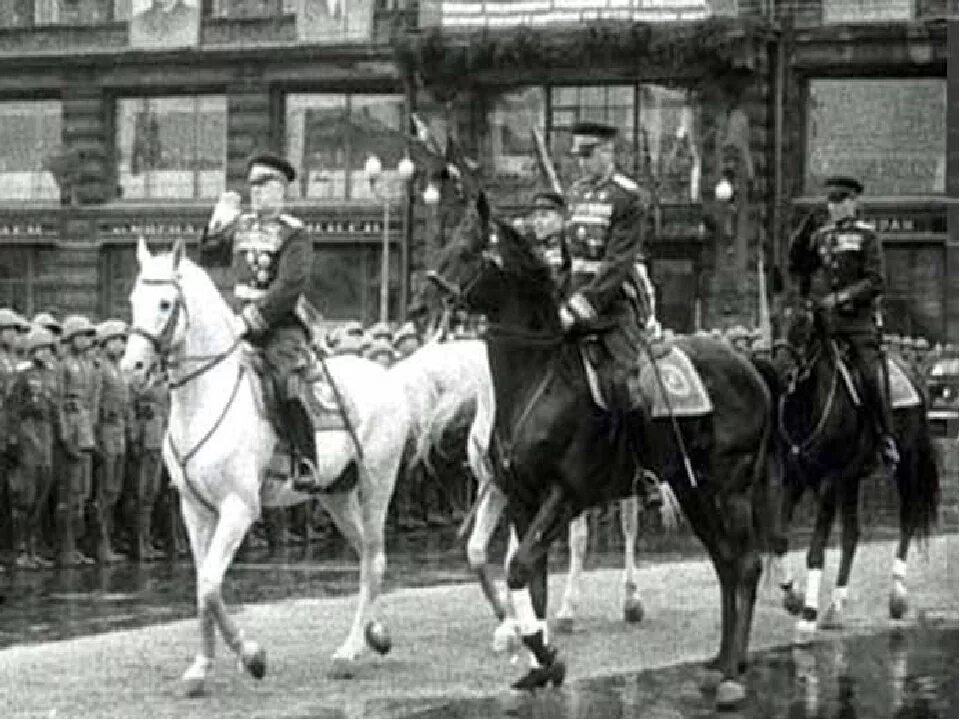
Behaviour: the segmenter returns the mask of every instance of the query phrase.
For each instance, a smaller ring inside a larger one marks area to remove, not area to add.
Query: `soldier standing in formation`
[[[19,372],[8,399],[7,416],[10,423],[7,435],[8,457],[15,460],[8,480],[11,502],[12,535],[16,567],[24,569],[52,566],[38,551],[41,512],[47,501],[53,481],[53,452],[59,428],[59,378],[54,356],[57,341],[48,330],[37,327],[27,335],[26,345],[29,361]]]
[[[60,489],[56,511],[56,524],[61,541],[60,561],[63,566],[94,563],[76,547],[83,533],[86,504],[90,498],[92,487],[92,453],[96,446],[93,423],[99,397],[97,372],[87,356],[87,351],[96,334],[95,328],[86,317],[74,315],[65,318],[62,339],[64,349],[61,361],[61,380],[62,402],[61,409],[63,465],[59,472]]]
[[[8,430],[12,428],[11,420],[7,417],[6,410],[7,399],[16,377],[18,363],[17,348],[20,331],[20,320],[15,312],[4,307],[0,312],[0,457],[4,462],[0,477],[0,527],[5,533],[11,513],[8,478],[11,467],[7,459],[7,440]],[[0,542],[10,541],[10,537],[1,537]]]
[[[846,341],[852,352],[852,361],[860,374],[868,407],[876,423],[881,455],[887,465],[894,466],[900,461],[893,435],[893,422],[887,396],[882,383],[886,370],[882,363],[878,300],[884,288],[882,246],[873,228],[859,220],[857,200],[864,188],[859,181],[849,177],[834,177],[826,180],[827,204],[830,222],[814,232],[797,232],[792,239],[789,251],[789,271],[799,282],[801,296],[814,298],[825,315],[830,336]]]
[[[97,326],[97,340],[103,350],[98,362],[100,382],[100,401],[98,406],[97,447],[99,459],[93,505],[93,519],[97,541],[97,560],[101,563],[110,563],[122,560],[124,556],[114,551],[112,545],[114,519],[117,503],[124,491],[126,456],[126,437],[132,425],[132,409],[127,384],[119,369],[119,361],[125,349],[126,335],[126,324],[118,320],[109,320]]]
[[[646,401],[639,388],[638,360],[643,354],[644,331],[654,321],[652,287],[639,270],[644,264],[644,234],[647,221],[641,190],[636,182],[618,170],[615,161],[616,128],[598,123],[581,123],[574,127],[572,152],[578,158],[581,177],[572,184],[567,197],[568,213],[564,231],[571,258],[570,275],[563,284],[565,300],[560,311],[560,323],[565,330],[577,327],[586,331],[598,328],[595,361],[611,402],[611,410],[626,426],[637,465],[637,479],[645,506],[650,509],[662,503],[655,476],[645,469],[653,459],[646,444],[647,420],[644,408]]]
[[[137,512],[133,554],[141,560],[157,559],[163,555],[152,547],[151,540],[151,522],[155,505],[161,492],[162,473],[162,446],[168,410],[169,394],[164,384],[158,383],[133,392],[134,415],[129,434],[130,441],[128,449],[131,456],[131,467]],[[177,557],[176,538],[177,530],[175,524],[177,510],[175,497],[168,512],[174,517],[167,519],[168,544],[172,546],[171,558]],[[171,494],[175,495],[175,491],[171,489]]]

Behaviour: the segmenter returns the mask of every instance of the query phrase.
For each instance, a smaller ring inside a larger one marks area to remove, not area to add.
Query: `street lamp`
[[[381,263],[380,322],[388,322],[389,316],[389,230],[390,208],[390,189],[382,187],[380,181],[382,177],[383,167],[381,160],[375,155],[370,155],[365,164],[364,169],[368,177],[372,194],[383,202],[383,222]],[[397,165],[396,175],[404,185],[413,177],[416,169],[414,164],[408,156],[404,156]]]

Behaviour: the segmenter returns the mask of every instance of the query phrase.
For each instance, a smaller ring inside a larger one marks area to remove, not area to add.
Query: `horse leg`
[[[579,592],[580,578],[586,553],[589,534],[587,513],[581,513],[568,524],[569,558],[569,569],[560,608],[556,615],[555,626],[558,633],[569,633],[573,631],[574,618],[579,600]]]
[[[840,494],[842,528],[841,547],[841,557],[836,584],[832,592],[831,601],[823,618],[822,627],[836,629],[842,627],[844,610],[848,594],[848,584],[859,537],[859,523],[858,514],[860,477],[852,477],[841,480]]]
[[[816,521],[807,555],[807,574],[803,610],[796,626],[798,638],[801,642],[809,640],[817,627],[820,587],[825,555],[825,549],[835,515],[838,478],[828,478],[822,482]]]
[[[194,561],[197,592],[197,612],[200,635],[200,648],[192,663],[181,676],[186,696],[195,697],[203,694],[207,677],[212,670],[216,647],[216,631],[215,618],[203,601],[199,592],[200,586],[200,574],[216,525],[216,518],[189,503],[185,495],[181,494],[181,512],[186,528]]]
[[[353,622],[346,638],[333,655],[334,667],[331,671],[331,676],[340,678],[352,676],[351,664],[364,650],[364,621],[369,600],[370,563],[371,559],[364,534],[363,515],[357,491],[353,490],[347,493],[321,495],[321,501],[345,538],[357,553],[360,559],[360,583],[357,608]]]
[[[510,631],[504,630],[507,635],[501,640],[505,640],[514,635],[513,628],[507,617],[507,610],[498,593],[489,569],[487,549],[506,505],[506,496],[493,484],[480,487],[481,498],[472,531],[467,543],[467,555],[469,566],[477,576],[481,589],[495,616],[500,623],[494,637],[494,652],[501,652],[507,649],[498,638],[502,628],[509,627]]]
[[[222,584],[224,576],[254,518],[252,510],[237,494],[231,494],[225,498],[220,508],[220,516],[198,577],[198,596],[218,626],[226,644],[237,656],[242,666],[256,679],[262,679],[266,670],[266,653],[255,641],[245,639],[243,632],[228,612],[222,597]]]
[[[899,620],[905,616],[908,608],[908,592],[906,584],[908,550],[913,536],[914,528],[910,514],[910,503],[904,499],[907,493],[915,492],[919,480],[918,459],[917,450],[902,442],[904,448],[896,473],[899,501],[899,537],[892,566],[892,584],[889,596],[889,614],[892,619]]]
[[[642,622],[644,610],[636,583],[636,566],[635,557],[638,528],[638,497],[632,496],[620,501],[621,528],[623,533],[625,550],[624,591],[623,611],[625,622]]]
[[[557,685],[562,684],[566,671],[564,663],[559,659],[557,650],[548,644],[542,617],[538,617],[528,583],[536,574],[538,582],[544,583],[542,590],[537,586],[537,601],[541,608],[541,614],[545,612],[546,592],[546,553],[551,542],[564,523],[570,520],[569,504],[565,502],[563,489],[555,485],[550,488],[548,497],[531,520],[527,509],[512,504],[510,510],[511,519],[522,539],[516,553],[510,562],[507,581],[524,644],[534,657],[536,664],[528,673],[513,684],[513,688],[532,690],[550,683]]]
[[[803,598],[796,588],[792,571],[787,566],[786,555],[789,548],[789,535],[792,518],[795,507],[802,495],[802,487],[798,481],[791,484],[783,494],[781,504],[778,510],[778,523],[771,541],[771,549],[773,553],[773,559],[771,575],[783,593],[783,607],[792,615],[797,615],[801,612],[803,605]],[[778,462],[777,467],[782,476]]]

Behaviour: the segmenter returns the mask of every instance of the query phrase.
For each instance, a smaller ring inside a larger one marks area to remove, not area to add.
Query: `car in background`
[[[957,438],[958,430],[958,373],[960,362],[957,357],[938,359],[931,364],[926,374],[925,380],[929,400],[928,411],[928,420],[935,436]]]

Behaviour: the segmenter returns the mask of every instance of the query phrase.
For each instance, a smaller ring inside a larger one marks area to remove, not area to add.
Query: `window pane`
[[[12,102],[0,102],[0,200],[60,200],[59,186],[52,171],[58,165],[57,159],[61,154],[62,110],[60,101],[16,101]]]
[[[390,94],[348,96],[340,94],[289,94],[286,99],[286,149],[289,160],[302,169],[300,180],[291,190],[292,196],[332,200],[372,198],[372,192],[363,169],[368,155],[377,154],[383,166],[382,186],[392,195],[399,196],[403,187],[395,181],[397,165],[404,152],[405,142],[401,133],[405,113],[403,96]]]
[[[0,28],[26,26],[30,24],[33,13],[32,3],[28,0],[0,0]]]
[[[699,103],[694,95],[688,91],[647,84],[640,87],[638,177],[653,177],[659,186],[659,198],[666,202],[694,202],[700,200],[701,151],[700,144]]]
[[[528,188],[532,194],[540,182],[541,173],[537,157],[536,145],[532,131],[538,128],[542,134],[545,130],[545,93],[542,87],[529,87],[511,91],[495,98],[488,116],[489,137],[491,146],[488,156],[493,158],[492,171],[498,183],[509,183],[513,189]],[[514,196],[513,203],[523,199]]]
[[[811,81],[807,117],[807,166],[805,176],[805,191],[810,194],[820,194],[825,177],[836,174],[848,174],[860,178],[868,195],[902,195],[946,192],[947,84],[945,79],[817,79]]]
[[[0,307],[12,308],[22,313],[28,313],[32,308],[28,306],[27,286],[28,274],[30,263],[28,254],[32,252],[32,248],[18,247],[0,247]]]
[[[308,297],[321,312],[325,320],[342,321],[353,319],[368,323],[378,319],[379,307],[381,248],[377,245],[353,246],[343,247],[321,246],[315,247],[311,281]],[[391,317],[397,317],[400,285],[400,265],[399,250],[393,249],[390,261],[390,299]]]
[[[215,197],[225,188],[226,142],[226,99],[222,96],[182,96],[174,97],[123,99],[117,102],[117,172],[122,199],[197,199]]]
[[[110,0],[35,0],[35,22],[39,25],[54,24],[85,25],[105,23],[109,21]]]

